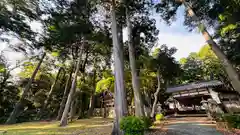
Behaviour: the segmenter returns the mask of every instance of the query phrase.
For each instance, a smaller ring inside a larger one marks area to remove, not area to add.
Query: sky
[[[184,8],[182,7],[178,10],[177,15],[177,20],[170,25],[172,26],[167,25],[164,21],[161,21],[159,14],[153,13],[152,17],[157,20],[156,21],[156,25],[159,30],[160,31],[158,36],[160,45],[165,44],[170,47],[176,47],[178,51],[176,52],[174,56],[176,60],[180,60],[181,58],[186,57],[192,52],[198,52],[200,49],[205,43],[204,39],[200,33],[195,31],[196,32],[190,32],[183,26],[184,16]],[[9,51],[6,44],[1,42],[0,43],[0,51],[5,50],[4,53],[7,58],[8,58],[9,62],[9,63],[13,63],[17,60],[23,59],[23,55],[19,53]],[[41,30],[39,23],[34,22],[30,24],[33,30],[34,28],[34,31],[40,32]],[[125,31],[123,35],[125,39],[127,38],[127,34]]]
[[[171,26],[167,25],[164,21],[161,21],[160,17],[158,14],[154,14],[153,16],[156,20],[157,28],[160,30],[158,38],[159,38],[159,44],[165,44],[170,47],[176,47],[178,50],[174,56],[177,60],[182,59],[180,58],[186,57],[192,52],[198,52],[202,46],[206,44],[206,43],[201,33],[197,32],[198,31],[189,32],[185,26],[183,25],[184,19],[184,8],[182,7],[181,6],[177,12],[177,17],[176,15],[177,20],[170,25]]]
[[[160,32],[159,33],[158,37],[159,39],[158,44],[160,45],[165,44],[169,47],[173,47],[177,48],[177,52],[173,56],[177,59],[175,60],[180,60],[181,58],[186,57],[192,52],[198,52],[201,48],[202,46],[206,44],[206,43],[201,33],[197,32],[198,31],[189,32],[185,26],[183,25],[184,21],[184,8],[182,7],[181,6],[177,12],[176,18],[177,18],[175,22],[173,22],[170,26],[168,25],[162,20],[161,19],[160,15],[155,13],[152,13],[152,19],[153,17],[156,21],[156,26]],[[126,41],[127,37],[127,33],[123,31],[124,34],[123,37]]]
[[[24,59],[25,56],[22,53],[16,52],[12,50],[8,47],[8,44],[0,41],[0,50],[8,60],[9,65],[15,66],[13,65],[15,65],[17,60],[21,60]],[[42,32],[41,25],[40,23],[35,21],[36,22],[31,22],[31,26],[30,24],[32,30],[35,32],[39,32],[40,33]],[[11,39],[9,44],[13,45],[19,43],[18,40],[17,40],[14,38],[9,38]]]

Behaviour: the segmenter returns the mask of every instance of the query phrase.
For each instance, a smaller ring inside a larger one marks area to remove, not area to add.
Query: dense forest
[[[166,87],[205,80],[222,80],[229,88],[240,92],[240,81],[238,76],[239,72],[240,52],[239,44],[240,40],[239,32],[240,28],[239,23],[240,2],[236,0],[165,0],[155,3],[149,0],[128,0],[118,1],[112,0],[108,1],[96,0],[0,0],[0,45],[4,43],[12,50],[24,54],[25,58],[11,65],[3,50],[0,55],[0,123],[12,124],[21,122],[45,120],[60,120],[60,126],[66,126],[69,120],[85,118],[93,116],[97,96],[109,91],[114,93],[116,117],[115,126],[118,130],[120,118],[129,114],[127,106],[135,105],[135,115],[153,117],[157,102],[163,103],[169,96],[165,93]],[[178,61],[173,57],[178,49],[159,44],[158,34],[162,31],[157,29],[156,20],[150,17],[153,11],[165,22],[170,25],[176,20],[176,12],[183,5],[185,9],[184,24],[189,32],[198,30],[206,40],[206,44],[197,52],[192,52],[189,56]],[[41,24],[41,31],[36,33],[31,26],[32,21]],[[127,40],[123,41],[123,34],[127,34]],[[208,31],[213,31],[211,36]],[[12,43],[15,39],[18,43]]]

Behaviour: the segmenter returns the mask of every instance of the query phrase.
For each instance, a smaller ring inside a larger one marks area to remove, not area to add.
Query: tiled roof
[[[181,91],[187,90],[198,89],[202,88],[211,87],[223,85],[224,84],[220,81],[216,80],[211,80],[213,81],[205,81],[192,83],[183,85],[175,86],[176,87],[171,87],[167,88],[167,93],[171,93]]]

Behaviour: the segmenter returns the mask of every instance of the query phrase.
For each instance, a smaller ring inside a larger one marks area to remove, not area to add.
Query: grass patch
[[[68,126],[64,127],[59,127],[59,123],[58,121],[50,122],[30,122],[17,124],[11,125],[0,125],[0,131],[6,131],[6,133],[2,135],[60,135],[73,134],[78,132],[87,128],[91,128],[100,127],[105,125],[111,123],[112,119],[107,119],[95,118],[93,119],[87,119],[79,120],[69,123]]]

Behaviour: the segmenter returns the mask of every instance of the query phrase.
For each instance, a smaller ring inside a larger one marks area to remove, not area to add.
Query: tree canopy
[[[35,55],[25,53],[28,59],[18,63],[16,67],[11,65],[1,52],[0,57],[0,123],[12,124],[18,122],[60,119],[60,126],[65,126],[76,118],[79,119],[93,116],[96,108],[102,107],[106,117],[106,108],[109,104],[105,103],[104,93],[110,92],[115,101],[116,117],[114,127],[119,132],[119,122],[121,118],[129,114],[148,117],[156,112],[156,105],[159,101],[162,105],[169,97],[165,90],[171,86],[205,80],[219,80],[230,86],[232,90],[239,90],[239,61],[240,57],[239,48],[239,18],[240,2],[236,0],[163,0],[154,5],[151,1],[145,0],[106,1],[84,0],[1,0],[0,5],[0,43],[5,43],[16,51],[27,52],[31,50]],[[207,43],[197,52],[192,52],[188,56],[177,61],[174,56],[177,49],[166,44],[160,45],[158,36],[162,30],[158,28],[156,18],[152,17],[152,11],[170,26],[177,18],[176,13],[183,5],[186,10],[184,14],[184,24],[190,32],[198,28],[203,35]],[[41,32],[35,32],[32,25],[33,21],[39,23]],[[13,39],[17,40],[16,44],[12,44]],[[208,30],[213,31],[210,36]],[[14,72],[16,68],[18,73]]]

